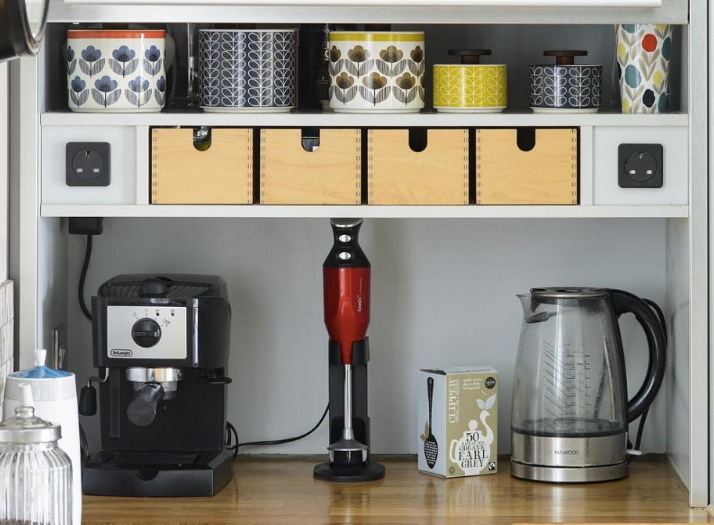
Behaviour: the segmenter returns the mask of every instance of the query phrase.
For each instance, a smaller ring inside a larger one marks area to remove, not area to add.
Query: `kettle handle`
[[[620,290],[610,289],[609,293],[613,303],[615,315],[618,319],[623,313],[633,313],[636,319],[643,329],[647,339],[649,350],[649,359],[645,379],[637,392],[628,402],[628,423],[641,416],[648,408],[653,401],[659,390],[664,378],[666,358],[666,334],[663,322],[650,305],[642,299],[628,292]],[[624,362],[624,351],[622,357]]]

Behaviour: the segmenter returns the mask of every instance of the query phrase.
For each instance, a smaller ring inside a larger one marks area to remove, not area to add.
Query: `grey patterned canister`
[[[597,112],[601,105],[602,77],[602,65],[586,65],[574,64],[574,56],[587,55],[587,51],[545,51],[543,55],[556,57],[556,64],[529,65],[530,93],[530,106],[534,112]]]
[[[253,112],[276,112],[287,111],[296,106],[297,90],[297,30],[255,30],[199,30],[199,104],[205,111],[222,112],[230,111]]]

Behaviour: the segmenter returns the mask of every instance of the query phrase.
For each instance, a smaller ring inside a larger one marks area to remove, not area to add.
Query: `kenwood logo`
[[[132,350],[126,349],[111,349],[109,353],[111,357],[131,357],[133,354]]]
[[[578,455],[579,451],[575,449],[571,449],[569,450],[555,450],[555,454],[558,455]]]

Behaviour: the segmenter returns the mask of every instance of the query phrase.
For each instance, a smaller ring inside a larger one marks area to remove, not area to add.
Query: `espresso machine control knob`
[[[159,325],[155,320],[148,318],[142,318],[135,322],[131,331],[133,341],[138,345],[144,348],[148,348],[157,344],[161,337],[161,329]]]

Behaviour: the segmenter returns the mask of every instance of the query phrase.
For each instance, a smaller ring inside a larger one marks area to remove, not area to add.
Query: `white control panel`
[[[107,306],[107,357],[127,359],[183,359],[187,357],[187,309],[178,307],[121,306]]]

